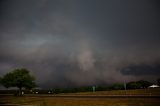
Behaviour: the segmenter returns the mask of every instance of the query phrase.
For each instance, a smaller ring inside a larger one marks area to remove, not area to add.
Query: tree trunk
[[[22,96],[22,87],[20,87],[19,90],[19,96]]]

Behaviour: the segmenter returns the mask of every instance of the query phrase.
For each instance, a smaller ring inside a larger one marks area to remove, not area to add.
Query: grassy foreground
[[[58,94],[61,95],[66,95],[64,94],[71,95],[98,95],[96,96],[103,95],[130,95],[128,96],[133,95],[133,96],[136,95],[144,95],[149,96],[153,95],[151,96],[155,95],[156,97],[156,95],[160,96],[160,88],[151,88],[149,89],[142,89],[128,90],[118,90],[104,91],[90,92],[84,92],[74,93],[70,93]]]
[[[17,104],[20,106],[26,105],[29,106],[160,106],[160,99],[158,98],[133,98],[122,98],[124,97],[118,98],[88,98],[90,97],[85,98],[67,97],[58,97],[50,95],[46,96],[41,96],[38,94],[35,96],[31,96],[33,95],[27,96],[18,97],[12,96],[0,96],[0,104]],[[81,93],[63,94],[59,94],[62,95],[83,95],[118,95],[122,95],[123,90],[119,90],[117,91],[108,91],[92,92]],[[147,95],[148,97],[148,93],[151,93],[153,95],[159,95],[160,91],[160,89],[152,89],[145,91],[147,90],[127,90],[127,92],[126,93],[130,95]]]
[[[1,98],[1,103],[10,104],[18,104],[22,105],[37,106],[159,106],[160,104],[160,102],[158,98],[67,98],[61,97],[63,98],[55,97],[57,98],[49,97],[12,97],[14,96],[10,97],[4,98],[6,97]]]

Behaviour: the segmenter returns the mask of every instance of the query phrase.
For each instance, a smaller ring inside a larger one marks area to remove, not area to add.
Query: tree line
[[[9,72],[2,77],[0,79],[0,84],[7,88],[11,87],[15,87],[19,88],[18,92],[15,94],[20,95],[22,95],[22,88],[24,88],[26,93],[36,93],[36,92],[44,94],[48,93],[50,94],[67,93],[85,92],[103,91],[108,90],[117,90],[134,89],[141,89],[148,88],[152,83],[148,81],[143,80],[135,81],[124,83],[117,83],[109,85],[104,85],[90,86],[86,86],[74,88],[57,88],[53,89],[43,90],[33,89],[37,86],[35,82],[35,78],[34,76],[30,74],[29,70],[25,69],[26,68],[22,68],[20,69],[16,69],[10,72]],[[158,79],[157,80],[157,84],[160,85],[160,78]],[[31,90],[32,92],[29,91]]]

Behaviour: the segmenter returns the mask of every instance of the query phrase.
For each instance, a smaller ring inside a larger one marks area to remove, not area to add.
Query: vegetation
[[[35,87],[35,79],[34,77],[30,75],[29,71],[26,69],[17,69],[10,72],[8,73],[1,78],[0,79],[1,84],[7,88],[11,87],[15,87],[19,88],[19,95],[21,95],[22,89],[22,88],[26,88],[27,89],[23,90],[25,92],[26,96],[19,97],[3,95],[0,95],[0,105],[5,104],[16,104],[20,105],[39,106],[159,106],[160,104],[159,98],[152,98],[152,96],[160,96],[160,88],[149,89],[148,86],[152,85],[151,84],[150,82],[142,80],[139,81],[129,82],[125,84],[121,83],[116,83],[112,85],[107,86],[101,85],[95,87],[96,91],[97,92],[93,92],[92,86],[81,87],[75,88],[61,88],[44,90],[40,89],[33,89],[30,91],[31,88]],[[15,92],[14,90],[3,90],[5,91],[0,90],[0,94],[4,93],[4,94],[8,93],[9,94]],[[146,98],[133,98],[134,95],[149,96]],[[113,96],[113,95],[117,96],[116,98],[106,98],[102,96],[106,96],[108,96],[106,95]],[[130,98],[122,98],[123,96],[127,96]],[[101,98],[97,96],[101,96],[104,98]],[[41,94],[46,94],[44,95],[39,95]],[[121,95],[122,97],[117,97]],[[80,96],[82,97],[77,97]]]
[[[0,103],[11,104],[20,104],[16,106],[20,106],[22,105],[31,106],[159,106],[160,104],[160,102],[158,98],[70,98],[60,97],[62,98],[56,97],[24,97],[26,96],[19,98],[15,97],[11,96],[13,97],[2,97],[1,99],[2,101]]]
[[[147,88],[151,85],[153,84],[147,81],[141,80],[140,81],[132,82],[127,83],[126,88],[129,89],[134,89]]]
[[[53,94],[68,93],[72,93],[87,92],[93,92],[93,90],[92,86],[83,86],[85,87],[69,88],[61,88],[45,89],[32,89],[32,92],[31,92],[28,90],[24,90],[25,95],[26,94],[30,94],[38,92],[38,94]],[[95,91],[104,91],[119,90],[124,90],[125,88],[125,84],[120,83],[116,83],[111,85],[106,86],[104,85],[100,85],[95,87]],[[142,80],[134,82],[129,82],[126,84],[126,88],[127,90],[130,89],[140,89],[149,88],[147,87],[151,85],[151,83],[150,82]],[[0,94],[4,93],[3,94],[7,93],[5,94],[10,94],[14,92],[13,90],[11,91],[5,91],[1,92],[0,90]]]
[[[23,69],[16,69],[11,72],[8,73],[4,75],[1,79],[1,81],[0,81],[3,86],[7,88],[11,87],[15,87],[19,88],[19,92],[18,95],[22,95],[22,88],[30,89],[34,87],[35,87],[35,79],[34,77],[30,75],[29,71],[27,69],[21,68]]]
[[[104,91],[113,90],[117,90],[132,89],[142,89],[147,88],[151,85],[153,84],[149,82],[144,80],[140,80],[138,81],[132,82],[128,82],[126,85],[122,83],[117,83],[110,85],[107,86],[103,85],[96,86],[95,89],[97,91]],[[52,92],[56,94],[61,93],[69,93],[84,92],[91,92],[93,91],[92,86],[85,86],[87,87],[72,88],[67,88],[55,89],[49,90]]]
[[[137,89],[123,90],[115,90],[103,91],[89,92],[85,92],[73,93],[69,93],[65,94],[67,93],[61,94],[58,95],[65,95],[63,94],[68,95],[85,95],[83,96],[88,95],[92,95],[96,96],[103,95],[103,96],[110,95],[130,95],[128,96],[135,95],[145,95],[143,96],[147,95],[145,96],[151,96],[152,95],[153,96],[160,95],[160,88],[150,88],[146,89]]]
[[[76,97],[77,96],[82,95],[91,95],[95,96],[104,95],[119,95],[123,93],[124,93],[125,90],[118,90],[106,91],[88,92],[79,93],[65,94],[61,94],[63,97],[56,97],[56,95],[49,96],[47,95],[41,95],[37,94],[37,96],[33,95],[27,95],[22,97],[6,96],[0,96],[0,105],[3,104],[14,104],[34,106],[160,106],[160,103],[159,98],[152,98],[152,97],[148,95],[151,95],[149,94],[156,95],[156,94],[160,95],[160,88],[157,88],[153,89],[146,89],[128,90],[126,91],[129,96],[134,95],[140,95],[145,94],[149,96],[150,97],[146,98],[130,98],[132,97],[126,98],[118,97],[116,98],[98,98],[100,97],[92,98],[89,97],[85,98],[81,97]],[[63,95],[67,96],[68,95],[76,95],[73,97],[65,97]]]
[[[117,90],[132,89],[142,89],[147,88],[151,85],[153,84],[149,82],[144,80],[140,80],[138,81],[132,82],[128,82],[126,85],[122,83],[117,83],[110,85],[107,86],[103,85],[96,86],[95,89],[97,91],[104,91],[113,90]],[[91,92],[93,91],[92,86],[85,86],[87,87],[72,88],[65,88],[53,89],[49,91],[52,92],[56,94],[63,93],[69,93],[84,92]]]
[[[135,82],[139,84],[140,84],[140,88],[147,88],[151,85],[153,84],[148,81],[141,80],[139,81]]]
[[[114,84],[110,87],[112,90],[120,90],[125,89],[124,86],[124,84],[118,83]]]
[[[15,87],[19,88],[18,96],[19,95],[23,94],[22,93],[22,88],[29,89],[34,88],[36,84],[35,83],[35,78],[31,75],[27,69],[21,68],[23,69],[16,69],[6,74],[1,78],[0,79],[0,83],[7,88],[11,87]],[[137,89],[141,89],[148,88],[152,83],[149,82],[144,80],[138,80],[140,81],[136,81],[125,83],[127,84],[121,83],[116,83],[111,85],[105,86],[107,85],[99,85],[95,86],[95,91],[102,91],[119,90]],[[84,87],[72,88],[56,88],[45,90],[32,89],[32,91],[28,90],[23,90],[25,93],[26,94],[32,94],[36,93],[41,94],[53,94],[66,93],[70,93],[87,92],[93,92],[93,87],[91,86],[82,86]],[[15,92],[14,90],[10,91],[5,91],[1,92],[0,90],[0,94],[9,94]],[[160,80],[160,79],[158,79],[157,81],[159,84]],[[123,92],[125,92],[124,90]]]

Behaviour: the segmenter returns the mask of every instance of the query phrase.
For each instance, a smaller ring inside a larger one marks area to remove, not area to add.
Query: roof
[[[152,85],[148,87],[153,88],[160,87],[160,86],[156,85]]]

